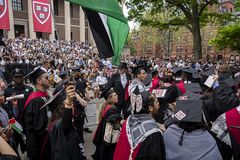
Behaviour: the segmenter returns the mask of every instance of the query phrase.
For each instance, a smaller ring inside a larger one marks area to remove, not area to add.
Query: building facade
[[[50,34],[48,33],[34,32],[33,28],[32,11],[32,0],[9,0],[9,8],[10,30],[8,31],[4,30],[0,30],[0,35],[10,38],[14,38],[23,35],[32,39],[39,38],[43,38],[51,40],[57,39],[62,40],[74,40],[84,42],[93,42],[93,37],[92,37],[88,22],[82,9],[79,5],[74,4],[64,0],[51,0],[52,14],[52,33]]]

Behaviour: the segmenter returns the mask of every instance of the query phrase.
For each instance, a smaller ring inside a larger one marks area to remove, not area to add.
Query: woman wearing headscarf
[[[99,115],[99,124],[96,131],[93,141],[96,147],[95,153],[91,157],[95,160],[112,160],[118,138],[120,134],[122,118],[120,114],[115,106],[118,102],[118,97],[115,91],[108,86],[103,91],[101,97],[104,97],[106,101],[103,105]]]

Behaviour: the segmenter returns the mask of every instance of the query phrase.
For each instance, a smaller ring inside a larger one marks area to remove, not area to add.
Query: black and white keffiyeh
[[[159,126],[156,122],[150,115],[146,114],[139,114],[135,115],[132,115],[127,119],[126,126],[127,135],[128,139],[131,149],[130,159],[131,159],[134,149],[149,136],[154,133],[158,132],[162,133],[160,129],[159,130]]]
[[[228,145],[231,146],[231,142],[230,137],[228,130],[226,121],[226,117],[225,113],[223,114],[217,118],[217,119],[212,125],[211,131],[215,133],[219,139]]]

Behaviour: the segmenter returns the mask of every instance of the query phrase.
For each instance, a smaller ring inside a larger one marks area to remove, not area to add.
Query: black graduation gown
[[[155,133],[154,133],[149,136],[141,143],[139,151],[136,157],[136,160],[164,160],[166,159],[166,155],[165,150],[163,138],[162,134],[159,132]]]
[[[96,148],[95,152],[92,156],[93,159],[96,160],[113,160],[113,157],[116,146],[116,144],[108,144],[104,142],[104,136],[106,123],[110,120],[114,122],[121,120],[121,116],[120,113],[118,113],[116,108],[115,107],[111,107],[106,113],[103,117],[100,123],[99,124],[94,137],[93,142],[95,144]]]
[[[63,118],[57,121],[49,131],[49,139],[51,151],[51,160],[85,160],[86,158],[84,154],[84,149],[79,147],[84,145],[80,145],[80,141],[78,137],[77,133],[72,123],[72,109],[66,109],[65,107],[64,111]]]
[[[17,118],[15,115],[14,117],[13,111],[13,107],[11,101],[8,102],[4,107],[6,108],[3,108],[7,111],[10,118],[15,117],[15,118],[18,122],[22,124],[22,114],[24,106],[26,100],[33,90],[32,87],[26,85],[22,85],[22,87],[18,88],[12,85],[9,85],[7,89],[5,89],[4,94],[5,97],[9,97],[13,95],[13,94],[17,95],[24,94],[24,98],[23,99],[19,99],[18,102],[17,106],[18,108],[18,113],[19,111]]]
[[[238,106],[239,104],[239,99],[234,92],[235,91],[224,83],[220,83],[219,87],[215,88],[213,94],[213,102],[216,107],[221,111],[221,114],[226,112]]]
[[[44,144],[45,140],[46,142],[47,130],[47,126],[48,122],[47,111],[46,107],[40,110],[41,106],[43,106],[45,103],[43,99],[39,97],[40,98],[36,98],[31,101],[30,101],[25,110],[24,115],[24,127],[26,134],[27,145],[27,149],[28,157],[32,160],[36,160],[40,159],[40,153]],[[47,159],[43,157],[45,156],[45,155],[44,154],[42,159]]]

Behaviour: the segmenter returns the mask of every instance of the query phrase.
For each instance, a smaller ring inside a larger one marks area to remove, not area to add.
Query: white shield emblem
[[[0,18],[2,18],[5,14],[7,9],[7,5],[6,0],[0,0]]]
[[[41,24],[43,24],[47,22],[50,16],[51,11],[50,4],[45,3],[36,1],[33,1],[33,11],[36,18]]]

